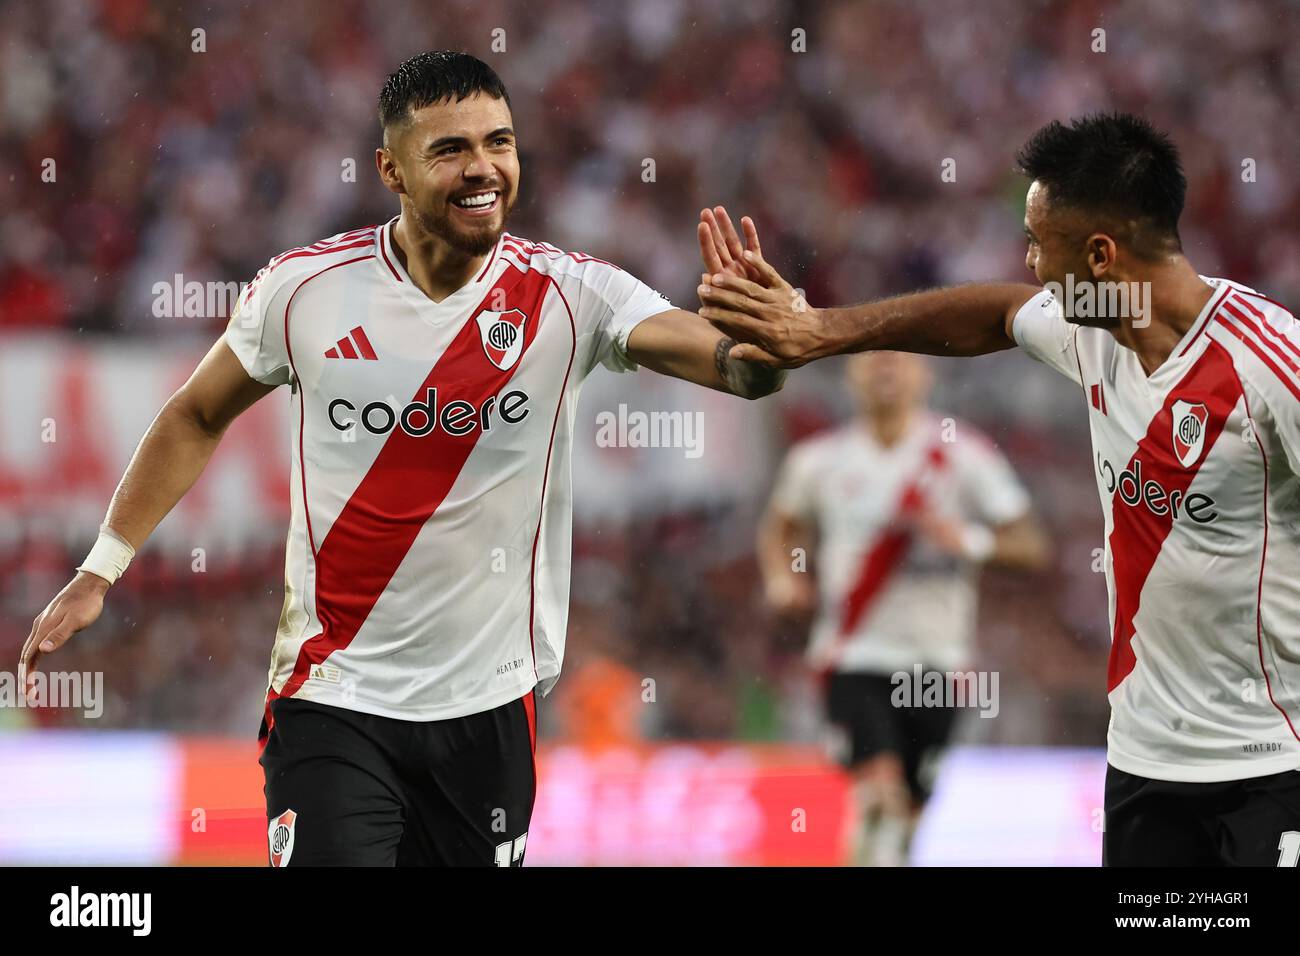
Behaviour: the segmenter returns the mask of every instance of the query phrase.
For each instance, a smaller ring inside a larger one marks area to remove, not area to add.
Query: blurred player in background
[[[1136,115],[1102,114],[1041,127],[1018,152],[1018,166],[1030,182],[1025,203],[1026,265],[1043,286],[986,283],[922,292],[844,308],[814,310],[765,263],[762,284],[721,273],[700,288],[706,318],[746,343],[732,354],[790,368],[830,354],[887,349],[965,357],[1018,347],[1079,385],[1087,405],[1096,484],[1106,522],[1105,559],[1112,636],[1107,687],[1111,709],[1102,861],[1107,865],[1296,866],[1300,863],[1300,449],[1300,324],[1288,309],[1240,283],[1199,275],[1184,253],[1178,227],[1187,186],[1177,148],[1168,136]]]
[[[36,619],[21,656],[20,675],[100,616],[106,590],[203,471],[230,423],[252,404],[287,384],[293,406],[291,523],[287,545],[284,604],[273,651],[262,731],[271,865],[521,865],[536,791],[534,687],[547,694],[560,674],[566,633],[571,552],[571,449],[580,384],[599,363],[619,372],[643,364],[658,372],[752,399],[780,389],[783,373],[728,357],[733,341],[610,263],[505,233],[521,176],[506,87],[490,67],[466,53],[433,52],[412,57],[387,78],[378,100],[384,145],[376,150],[377,173],[401,206],[389,223],[353,230],[277,256],[249,284],[224,334],[146,432],[113,498],[98,541],[74,578]]]
[[[759,533],[758,551],[767,601],[779,614],[796,618],[815,612],[808,659],[822,680],[828,719],[840,732],[841,759],[854,778],[857,807],[854,859],[859,865],[901,865],[932,785],[935,767],[959,713],[949,697],[941,707],[894,699],[897,684],[912,681],[914,668],[949,675],[969,667],[976,620],[978,568],[985,563],[1028,569],[1040,568],[1047,555],[1046,540],[1030,513],[1030,499],[1001,453],[969,424],[940,416],[926,408],[933,374],[924,357],[898,352],[876,352],[851,357],[846,376],[858,412],[850,423],[794,446],[783,465]]]

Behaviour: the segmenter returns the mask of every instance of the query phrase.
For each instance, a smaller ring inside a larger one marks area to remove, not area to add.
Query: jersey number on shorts
[[[1300,831],[1283,831],[1279,844],[1280,855],[1277,866],[1295,868],[1300,862]]]
[[[497,846],[495,854],[495,864],[499,867],[509,867],[520,863],[524,855],[527,838],[527,831],[515,839]]]

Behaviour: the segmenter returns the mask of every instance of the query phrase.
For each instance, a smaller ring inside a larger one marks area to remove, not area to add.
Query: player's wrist
[[[976,562],[982,562],[991,557],[996,547],[996,537],[993,531],[983,525],[967,525],[961,530],[960,537],[962,554],[966,559]]]
[[[830,307],[816,308],[806,306],[810,314],[811,325],[814,330],[811,343],[808,351],[809,361],[841,354],[857,350],[857,343],[852,333],[853,324],[844,309]]]
[[[74,588],[86,591],[97,592],[101,594],[106,594],[112,584],[108,579],[92,571],[77,570],[72,583]]]
[[[96,586],[95,581],[101,581],[104,589],[116,582],[125,571],[135,554],[134,547],[105,524],[101,526],[99,536],[85,559],[77,566],[78,578],[84,577],[88,579],[87,583]]]

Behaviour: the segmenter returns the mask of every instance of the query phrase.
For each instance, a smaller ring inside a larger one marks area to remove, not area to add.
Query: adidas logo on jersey
[[[452,400],[439,408],[437,387],[426,387],[425,401],[415,400],[398,409],[383,401],[369,402],[360,411],[359,420],[362,427],[371,434],[385,435],[397,427],[411,437],[423,437],[438,429],[452,436],[464,436],[477,428],[486,433],[491,429],[493,412],[506,424],[513,425],[523,422],[531,411],[527,406],[529,395],[521,390],[511,390],[500,396],[489,396],[478,407],[464,400]],[[354,428],[357,422],[356,406],[346,399],[336,398],[329,403],[328,414],[331,424],[340,431],[346,432]]]
[[[361,326],[357,326],[337,342],[335,346],[324,353],[325,358],[377,360],[377,355],[372,347]]]

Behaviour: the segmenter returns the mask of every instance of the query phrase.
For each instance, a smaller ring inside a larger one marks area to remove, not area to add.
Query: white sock
[[[851,865],[862,867],[881,866],[906,866],[913,826],[910,815],[893,811],[886,800],[882,800],[878,786],[859,783],[854,789],[857,806],[858,823],[854,830],[854,840],[851,855]]]

